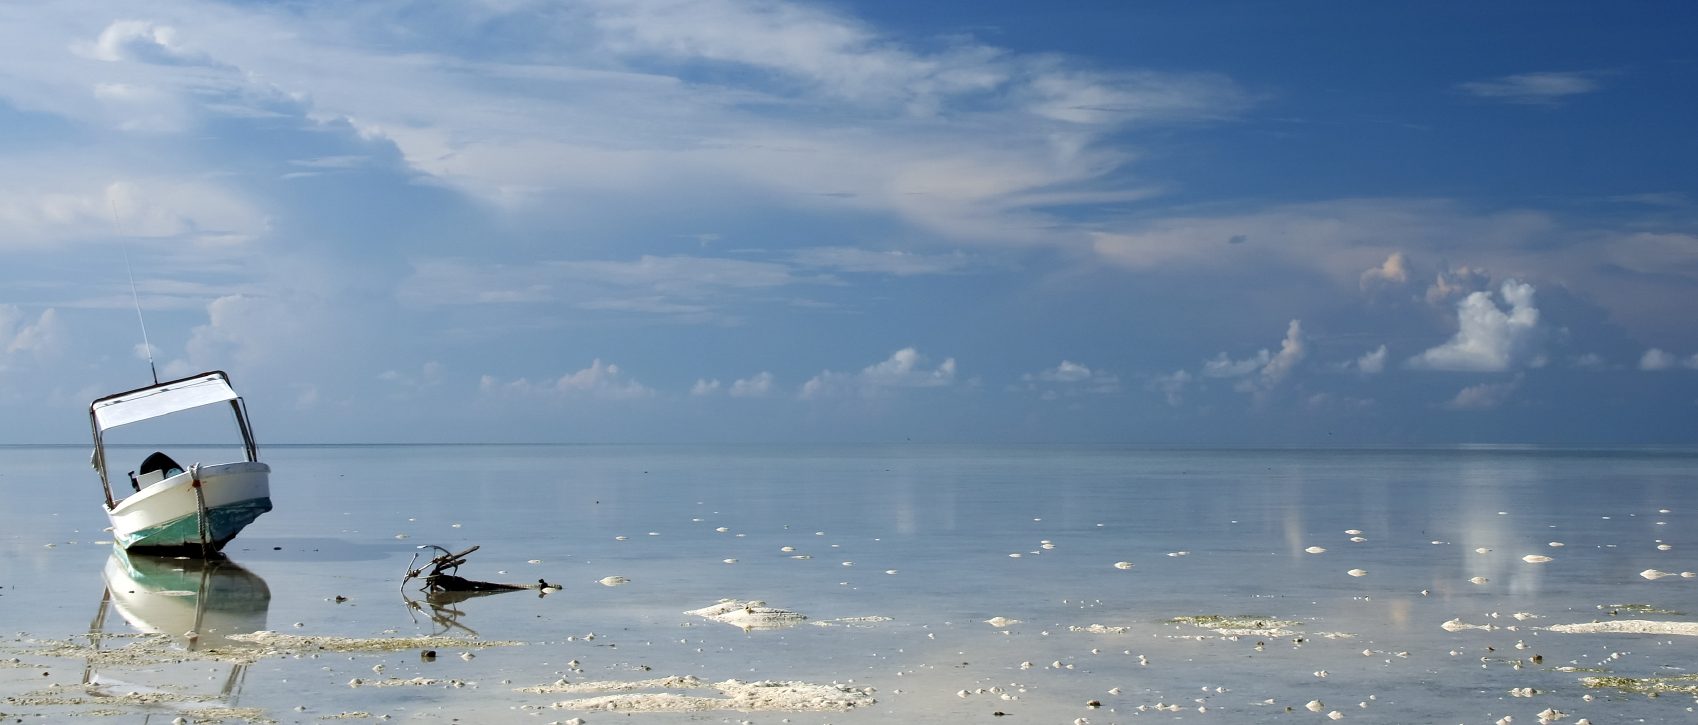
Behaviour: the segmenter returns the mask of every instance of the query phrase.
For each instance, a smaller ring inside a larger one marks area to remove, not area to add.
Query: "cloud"
[[[1640,370],[1655,371],[1666,370],[1671,368],[1675,365],[1676,359],[1674,355],[1657,348],[1649,348],[1641,358],[1639,364]]]
[[[960,252],[950,254],[922,254],[900,251],[881,251],[850,247],[808,247],[793,251],[790,256],[796,265],[803,268],[826,269],[850,273],[872,273],[902,276],[952,274],[966,271],[975,264],[975,259]]]
[[[1232,378],[1243,377],[1263,368],[1271,360],[1271,355],[1268,350],[1264,349],[1250,357],[1240,360],[1232,360],[1225,351],[1221,352],[1214,358],[1205,362],[1201,371],[1203,377],[1216,378]]]
[[[1467,260],[1465,265],[1441,267],[1426,295],[1437,306],[1486,288],[1491,279],[1485,270],[1513,270],[1517,278],[1539,285],[1549,279],[1601,306],[1631,334],[1653,340],[1692,332],[1684,311],[1698,305],[1698,267],[1692,262],[1698,236],[1688,231],[1645,231],[1635,225],[1568,224],[1549,211],[1512,208],[1485,210],[1455,200],[1394,198],[1366,199],[1347,198],[1205,214],[1135,217],[1136,221],[1103,223],[1088,235],[1093,253],[1106,262],[1140,273],[1182,274],[1196,272],[1266,275],[1270,269],[1316,272],[1342,289],[1359,290],[1364,269],[1382,268],[1389,255],[1403,253],[1411,279],[1426,277],[1411,260],[1422,258]],[[1222,241],[1242,233],[1254,234],[1255,243],[1232,245]]]
[[[1362,374],[1373,375],[1383,372],[1388,356],[1388,350],[1384,344],[1352,361],[1351,365]]]
[[[1490,274],[1485,270],[1461,266],[1451,269],[1437,272],[1433,282],[1426,291],[1424,297],[1429,304],[1439,305],[1454,297],[1482,290],[1489,286]]]
[[[21,308],[10,304],[0,304],[0,368],[4,368],[7,360],[15,355],[28,355],[38,358],[50,357],[62,351],[67,341],[67,334],[56,310],[52,308],[45,309],[31,322]]]
[[[1264,348],[1248,358],[1237,360],[1231,358],[1224,352],[1205,362],[1201,370],[1201,375],[1206,378],[1237,378],[1242,380],[1234,387],[1242,392],[1266,393],[1283,381],[1307,356],[1307,347],[1303,337],[1300,320],[1293,319],[1288,324],[1287,332],[1276,354]]]
[[[1498,254],[1497,250],[1526,247],[1557,228],[1554,219],[1542,212],[1515,210],[1481,213],[1446,199],[1347,199],[1272,206],[1263,209],[1214,215],[1188,215],[1154,218],[1089,233],[1092,249],[1104,260],[1132,270],[1238,269],[1261,269],[1272,263],[1316,269],[1340,284],[1360,288],[1364,269],[1382,270],[1368,277],[1371,282],[1386,275],[1409,274],[1407,248],[1440,255],[1465,250],[1472,254]],[[1253,230],[1257,242],[1251,244],[1225,244],[1221,241]]]
[[[833,397],[878,397],[894,389],[947,387],[954,384],[957,367],[954,358],[948,358],[934,368],[926,369],[924,365],[926,358],[912,346],[897,351],[884,361],[869,366],[856,373],[843,373],[826,370],[804,383],[799,396],[804,399],[813,399]]]
[[[407,393],[414,393],[424,390],[438,387],[443,383],[444,366],[438,361],[427,361],[421,365],[417,372],[405,372],[393,369],[387,370],[377,376],[379,380],[392,385]]]
[[[719,379],[698,379],[689,391],[692,397],[704,397],[713,396],[723,392],[731,397],[746,398],[756,398],[767,397],[773,392],[775,385],[775,377],[769,372],[763,371],[748,378],[737,379],[728,386],[723,385]]]
[[[1679,359],[1673,354],[1657,348],[1649,348],[1642,356],[1639,363],[1639,369],[1649,371],[1659,371],[1672,369],[1677,366],[1690,369],[1698,369],[1698,353],[1683,359]]]
[[[1023,384],[1013,389],[1040,392],[1047,399],[1076,396],[1082,394],[1112,394],[1121,390],[1119,377],[1099,369],[1095,369],[1063,359],[1056,367],[1033,373],[1028,373],[1021,376]]]
[[[1401,285],[1407,282],[1409,278],[1409,272],[1406,257],[1400,252],[1392,252],[1381,265],[1369,269],[1363,272],[1359,281],[1359,286],[1362,290],[1366,291],[1380,285]]]
[[[117,20],[107,26],[92,44],[73,44],[74,51],[96,60],[108,62],[126,61],[170,65],[218,65],[203,52],[184,47],[180,43],[175,27],[139,20]]]
[[[734,381],[728,390],[728,394],[732,397],[767,397],[774,389],[774,376],[769,372],[763,371],[751,377]]]
[[[1463,388],[1450,400],[1442,406],[1450,410],[1483,410],[1497,408],[1507,401],[1521,383],[1521,378],[1518,376],[1511,380],[1499,383],[1483,383]]]
[[[207,323],[193,328],[185,348],[185,357],[167,362],[162,366],[165,373],[175,377],[207,369],[218,369],[234,361],[243,365],[275,365],[286,352],[299,348],[299,341],[313,338],[312,321],[302,306],[269,297],[238,294],[219,297],[206,305]]]
[[[1032,115],[1079,124],[1115,124],[1138,120],[1206,116],[1242,107],[1249,97],[1229,80],[1217,75],[1088,70],[1057,56],[1018,54],[962,38],[933,51],[915,49],[856,20],[820,6],[737,0],[697,0],[659,4],[609,2],[593,3],[592,21],[602,32],[603,50],[625,57],[656,56],[672,60],[716,63],[755,69],[793,82],[795,90],[866,107],[889,107],[922,117],[967,100],[1011,99]]]
[[[838,284],[831,278],[802,273],[783,263],[732,259],[719,257],[642,255],[635,260],[551,260],[525,264],[492,264],[460,259],[428,259],[414,262],[412,274],[398,285],[396,295],[402,304],[424,308],[534,304],[566,305],[585,310],[631,313],[668,318],[684,322],[719,322],[736,321],[727,309],[736,303],[749,301],[750,296],[790,286]]]
[[[480,389],[484,394],[526,398],[539,397],[562,399],[586,398],[606,400],[629,400],[655,397],[655,391],[625,374],[617,365],[603,362],[597,357],[588,368],[562,375],[557,379],[532,382],[525,378],[504,382],[485,374],[480,380]]]
[[[1458,303],[1458,330],[1450,340],[1409,359],[1406,364],[1417,369],[1484,372],[1503,371],[1529,362],[1533,356],[1539,330],[1539,311],[1534,305],[1534,286],[1507,279],[1499,290],[1509,308],[1507,312],[1500,309],[1490,292],[1474,292]]]
[[[251,202],[223,185],[196,180],[137,177],[121,181],[96,178],[102,172],[75,164],[68,169],[47,170],[30,180],[25,172],[46,161],[17,159],[22,170],[14,168],[11,174],[0,175],[0,223],[9,230],[0,240],[0,249],[52,248],[70,244],[87,245],[93,240],[106,241],[115,236],[149,239],[173,239],[188,243],[193,249],[162,248],[158,252],[174,257],[239,246],[266,232],[270,222]]]
[[[1160,375],[1151,380],[1148,387],[1162,393],[1167,403],[1171,406],[1177,407],[1184,402],[1184,393],[1193,381],[1193,376],[1188,371],[1181,369],[1165,375]]]
[[[1050,212],[1052,204],[1106,204],[1150,193],[1126,187],[1121,170],[1133,157],[1108,145],[1121,130],[1139,125],[1213,123],[1255,104],[1256,96],[1222,74],[1111,67],[1060,54],[1017,51],[961,35],[935,40],[890,33],[832,6],[759,0],[694,0],[686,2],[460,3],[420,12],[403,4],[305,4],[288,10],[167,0],[147,5],[147,15],[89,27],[85,10],[0,11],[0,46],[12,47],[18,63],[0,81],[0,95],[16,106],[82,121],[178,137],[228,117],[281,119],[281,124],[333,131],[351,127],[370,143],[390,146],[419,179],[520,216],[609,215],[666,207],[779,206],[896,218],[965,244],[1073,244],[1082,234],[1077,220]],[[296,179],[343,168],[307,166],[283,175]],[[466,42],[467,28],[488,30],[487,42]],[[64,32],[84,37],[67,50]]]
[[[1288,376],[1292,370],[1307,357],[1307,348],[1303,338],[1300,321],[1295,319],[1290,321],[1286,335],[1282,341],[1280,351],[1269,360],[1263,367],[1260,374],[1263,390],[1271,388]]]
[[[1458,84],[1458,89],[1480,98],[1518,104],[1545,105],[1557,105],[1573,96],[1595,92],[1602,88],[1599,78],[1602,74],[1595,72],[1539,72],[1510,75]]]

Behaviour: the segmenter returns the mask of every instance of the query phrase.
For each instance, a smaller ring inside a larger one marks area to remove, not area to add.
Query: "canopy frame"
[[[244,401],[229,384],[228,375],[220,369],[103,397],[90,404],[90,418],[94,447],[91,464],[99,472],[108,510],[116,505],[108,475],[103,436],[104,432],[113,428],[196,408],[221,403],[229,403],[242,438],[247,462],[257,462],[258,453]]]

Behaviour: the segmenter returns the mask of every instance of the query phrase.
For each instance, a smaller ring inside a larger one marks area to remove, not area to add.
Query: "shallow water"
[[[638,719],[779,722],[988,722],[997,711],[1024,722],[1320,721],[1331,711],[1364,722],[1534,722],[1547,707],[1596,722],[1692,722],[1692,695],[1647,696],[1581,686],[1583,675],[1664,676],[1689,673],[1698,659],[1698,636],[1550,633],[1541,627],[1602,619],[1698,620],[1698,556],[1698,449],[1175,450],[1107,447],[852,446],[809,448],[611,446],[267,447],[276,507],[226,549],[243,574],[185,572],[170,590],[206,579],[193,597],[204,629],[268,629],[290,634],[366,637],[453,634],[525,643],[421,661],[416,652],[270,654],[240,668],[211,661],[95,667],[95,677],[211,697],[211,703],[104,703],[85,694],[86,661],[42,655],[45,642],[85,639],[106,595],[112,569],[98,485],[82,448],[0,448],[0,658],[37,666],[0,666],[0,714],[51,720],[108,713],[114,722],[210,705],[237,705],[287,723],[356,712],[435,721],[603,721],[619,715],[547,707],[579,695],[516,693],[515,688],[554,683],[692,675],[703,680],[791,680],[873,687],[877,703],[848,712],[639,714]],[[419,544],[481,548],[460,573],[479,580],[563,583],[551,596],[517,591],[436,607],[397,586]],[[784,628],[746,630],[684,614],[729,597],[805,613],[810,622]],[[1294,634],[1230,637],[1168,620],[1183,615],[1240,615],[1293,622]],[[112,634],[157,628],[189,645],[146,605],[119,612],[112,600],[102,628]],[[349,687],[351,678],[457,679],[466,686]],[[12,699],[57,684],[89,704],[40,704]],[[157,563],[141,576],[144,589],[174,567]],[[1069,631],[1095,624],[1124,629],[1112,635]],[[1498,629],[1443,629],[1450,619]],[[1677,575],[1653,581],[1639,575],[1653,568]],[[996,616],[1020,621],[1002,629],[984,622]]]

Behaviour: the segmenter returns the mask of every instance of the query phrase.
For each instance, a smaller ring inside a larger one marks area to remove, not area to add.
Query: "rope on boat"
[[[198,520],[198,532],[203,558],[210,557],[210,545],[209,534],[210,522],[203,488],[199,476],[201,466],[198,462],[190,466],[191,484],[196,496]]]

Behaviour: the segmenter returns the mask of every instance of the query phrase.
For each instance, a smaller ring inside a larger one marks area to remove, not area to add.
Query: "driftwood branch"
[[[481,546],[474,546],[458,552],[452,552],[440,546],[426,545],[420,549],[432,549],[440,553],[426,562],[423,567],[413,568],[419,556],[416,552],[402,581],[402,589],[413,579],[422,579],[421,591],[434,594],[448,592],[474,592],[487,593],[522,590],[537,590],[544,593],[561,588],[540,578],[535,584],[510,584],[472,580],[457,575],[458,568],[465,564],[469,555],[478,550]]]

